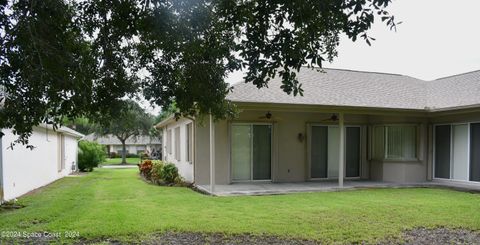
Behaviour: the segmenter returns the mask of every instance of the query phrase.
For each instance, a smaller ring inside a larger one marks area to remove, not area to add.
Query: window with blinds
[[[416,126],[386,126],[385,129],[386,144],[385,145],[385,159],[404,160],[417,160],[416,148],[417,150],[416,138]]]
[[[417,125],[393,125],[391,126],[375,126],[373,130],[373,138],[374,142],[373,147],[373,158],[378,159],[397,160],[406,161],[417,160]]]

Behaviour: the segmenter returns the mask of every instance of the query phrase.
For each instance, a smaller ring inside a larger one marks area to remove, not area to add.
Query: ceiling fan
[[[259,118],[259,119],[264,120],[275,120],[277,121],[281,119],[281,118],[274,116],[273,115],[269,110],[266,114],[260,117]]]
[[[339,120],[337,115],[336,114],[332,114],[331,117],[321,120],[323,122],[337,122]]]

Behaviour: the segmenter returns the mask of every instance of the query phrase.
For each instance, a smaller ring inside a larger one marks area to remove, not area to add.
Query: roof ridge
[[[380,74],[387,75],[404,76],[408,76],[406,75],[396,73],[380,72],[373,71],[355,70],[352,69],[338,68],[317,67],[313,67],[313,68],[320,69],[334,70],[345,71],[353,72],[364,73],[369,73]],[[301,66],[307,68],[312,68],[305,65]],[[409,76],[407,77],[412,77],[410,76]],[[413,76],[412,78],[414,78]],[[417,79],[416,77],[415,79]]]
[[[475,70],[467,72],[456,74],[443,77],[441,77],[430,81],[435,81],[443,79],[448,78],[459,76],[468,74],[478,72],[480,71],[480,69],[476,69],[478,70]]]

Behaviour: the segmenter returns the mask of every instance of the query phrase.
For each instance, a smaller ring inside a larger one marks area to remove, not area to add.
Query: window
[[[171,129],[167,131],[167,150],[168,154],[172,154],[172,131]]]
[[[186,158],[187,162],[192,162],[192,150],[193,146],[192,135],[192,123],[190,123],[186,125]]]
[[[416,153],[416,126],[387,126],[385,129],[385,136],[386,140],[385,149],[386,151],[385,158],[388,159],[415,160],[417,158]]]
[[[417,126],[413,125],[395,125],[393,126],[375,126],[373,132],[374,136],[373,137],[374,142],[373,151],[373,157],[377,159],[399,160],[406,161],[413,160],[417,160]]]
[[[175,159],[178,161],[182,160],[180,158],[180,127],[176,127],[178,128],[175,128]]]

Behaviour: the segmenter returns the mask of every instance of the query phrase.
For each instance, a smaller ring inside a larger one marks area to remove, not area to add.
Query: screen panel
[[[252,147],[253,153],[253,159],[252,163],[253,173],[253,180],[267,180],[271,179],[271,125],[253,125],[253,143]]]
[[[472,125],[471,123],[470,140],[470,180],[473,181],[480,181],[480,123],[473,123]]]
[[[435,169],[434,178],[441,178],[450,179],[450,168],[451,146],[451,127],[452,126],[448,125],[435,126]]]
[[[346,130],[346,177],[360,177],[360,127],[347,127]]]
[[[328,160],[327,148],[328,146],[328,126],[312,126],[311,131],[311,147],[310,151],[311,157],[311,178],[327,178],[328,164],[327,166]]]
[[[251,144],[251,125],[232,125],[231,140],[231,150],[232,172],[232,179],[237,181],[240,180],[251,180],[251,163],[252,159]]]

